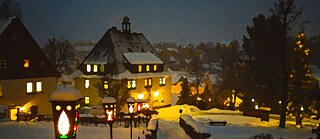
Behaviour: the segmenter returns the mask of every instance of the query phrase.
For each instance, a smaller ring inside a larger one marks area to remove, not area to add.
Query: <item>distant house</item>
[[[17,108],[20,108],[20,112],[24,113],[39,114],[51,114],[51,105],[49,101],[50,94],[56,89],[57,79],[59,73],[54,69],[41,49],[30,33],[18,17],[11,17],[4,19],[0,19],[0,105],[8,106],[8,117],[14,121],[16,118]]]
[[[171,104],[171,77],[168,73],[164,63],[162,59],[160,59],[156,51],[150,43],[142,33],[131,32],[130,21],[128,17],[123,17],[122,30],[118,30],[115,26],[109,29],[98,42],[83,61],[78,68],[71,76],[75,78],[75,87],[82,92],[85,97],[85,102],[89,105],[100,105],[102,97],[98,93],[99,90],[94,86],[97,84],[102,84],[105,91],[109,90],[108,85],[110,80],[117,80],[126,81],[125,85],[129,90],[130,95],[138,100],[138,95],[144,99],[148,99],[150,107],[169,105]]]

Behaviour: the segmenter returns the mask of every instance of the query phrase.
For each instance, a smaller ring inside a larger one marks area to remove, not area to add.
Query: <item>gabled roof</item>
[[[130,64],[164,64],[164,62],[159,58],[150,52],[133,52],[131,53],[123,53],[124,57],[127,59]]]
[[[2,33],[12,21],[15,17],[16,19],[16,16],[13,17],[5,18],[0,19],[0,34],[2,34]]]

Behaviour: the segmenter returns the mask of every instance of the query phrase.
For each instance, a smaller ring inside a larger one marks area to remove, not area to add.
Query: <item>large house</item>
[[[162,59],[160,59],[156,51],[150,43],[142,33],[131,32],[130,21],[129,17],[123,17],[122,30],[118,30],[116,27],[111,27],[103,36],[80,65],[77,70],[71,75],[75,80],[75,86],[85,97],[85,103],[88,105],[100,105],[103,96],[99,95],[99,88],[95,85],[99,84],[108,92],[110,82],[115,80],[125,82],[122,86],[125,86],[129,91],[130,96],[136,99],[140,98],[141,99],[149,100],[148,102],[151,107],[162,106],[171,104],[171,77],[168,72]]]
[[[9,119],[16,120],[17,108],[19,108],[21,113],[38,114],[52,114],[51,107],[49,100],[51,93],[56,89],[58,73],[52,66],[43,52],[23,23],[18,17],[9,17],[11,18],[0,19],[0,105],[4,105],[8,108],[7,113]]]

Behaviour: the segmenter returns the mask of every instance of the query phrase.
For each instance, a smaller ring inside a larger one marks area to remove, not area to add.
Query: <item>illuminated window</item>
[[[138,65],[138,72],[142,72],[142,65]]]
[[[89,88],[90,82],[88,79],[85,79],[85,82],[84,86],[85,88]]]
[[[27,82],[26,86],[27,84],[27,93],[32,93],[33,91],[33,83],[31,82]]]
[[[100,66],[100,71],[103,72],[105,71],[105,68],[103,64]]]
[[[104,89],[108,89],[109,88],[108,81],[104,81]]]
[[[98,71],[98,66],[96,65],[93,66],[93,71],[96,72]]]
[[[91,65],[89,63],[87,66],[87,72],[91,72]]]
[[[0,97],[2,97],[3,96],[1,83],[0,85]]]
[[[157,65],[154,65],[153,68],[154,71],[157,71]]]
[[[86,96],[83,98],[85,99],[85,103],[86,105],[90,103],[90,97]]]
[[[24,62],[24,66],[25,68],[29,68],[30,64],[29,65],[30,60],[29,59],[25,59]]]
[[[41,92],[42,90],[42,82],[36,82],[36,92]]]
[[[149,78],[144,80],[145,86],[146,87],[151,87],[152,85],[152,78]]]
[[[150,68],[150,66],[148,64],[146,67],[146,71],[149,72]]]
[[[128,80],[127,84],[127,88],[130,89],[135,89],[136,87],[136,80]]]
[[[166,84],[166,78],[164,77],[160,77],[159,80],[159,85],[161,86],[165,86]]]

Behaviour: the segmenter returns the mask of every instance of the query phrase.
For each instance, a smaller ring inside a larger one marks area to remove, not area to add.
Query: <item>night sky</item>
[[[40,45],[43,45],[48,39],[54,37],[59,38],[63,37],[72,41],[85,40],[98,41],[106,31],[108,29],[113,26],[120,28],[123,16],[129,16],[132,24],[131,27],[133,32],[143,32],[148,39],[152,43],[163,41],[174,42],[184,44],[192,42],[196,43],[213,41],[212,42],[233,40],[236,39],[241,40],[243,35],[246,34],[245,27],[252,24],[252,18],[260,14],[269,15],[268,7],[273,7],[274,0],[184,0],[91,0],[14,0],[14,2],[19,2],[23,15],[23,21]],[[308,36],[320,34],[320,0],[296,0],[296,5],[305,7],[301,21],[309,20],[312,22],[307,25],[306,32]]]

